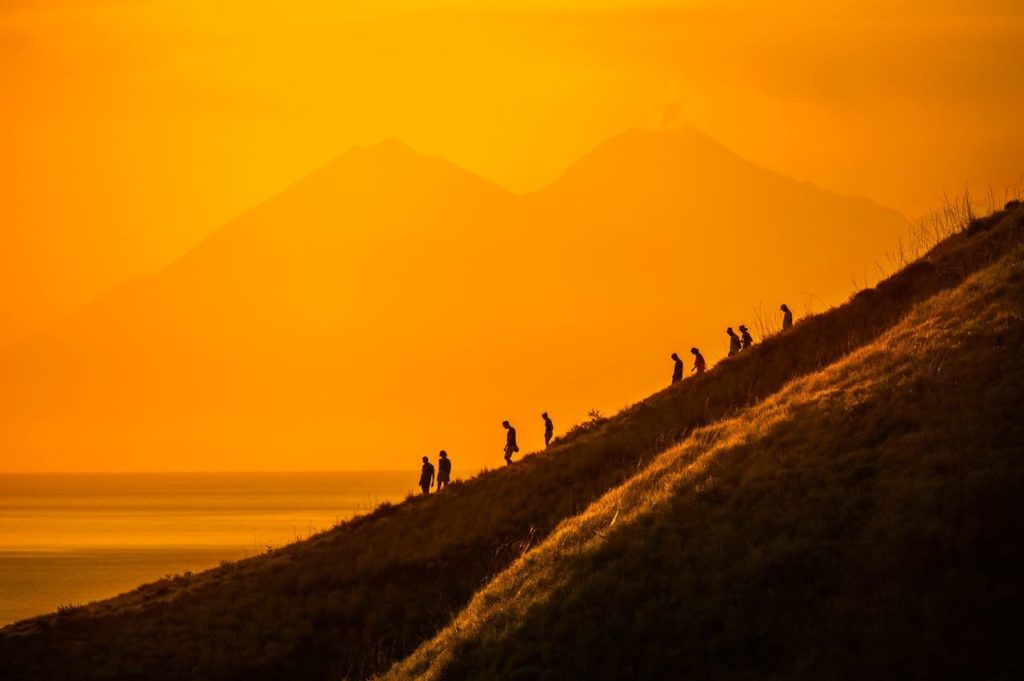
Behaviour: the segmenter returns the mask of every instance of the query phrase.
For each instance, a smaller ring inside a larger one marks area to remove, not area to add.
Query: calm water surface
[[[87,474],[25,475],[0,474],[0,625],[56,609],[59,604],[77,604],[112,596],[168,574],[211,567],[222,561],[240,558],[308,536],[387,501],[398,501],[413,489],[418,471],[408,472],[348,473]]]

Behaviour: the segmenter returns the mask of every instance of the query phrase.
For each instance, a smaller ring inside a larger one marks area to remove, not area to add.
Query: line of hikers
[[[728,356],[731,357],[742,351],[750,348],[754,342],[753,338],[746,326],[742,324],[738,326],[740,334],[736,333],[731,326],[725,330],[729,338],[729,347]],[[705,359],[698,348],[694,347],[689,350],[694,356],[694,366],[691,372],[698,374],[704,373],[708,367]],[[682,380],[684,375],[684,368],[683,361],[676,353],[672,353],[671,358],[674,364],[672,379],[673,384]],[[783,332],[793,326],[793,314],[784,302],[779,309],[783,313],[782,328]]]
[[[452,465],[446,451],[440,450],[436,475],[435,468],[427,456],[422,457],[422,465],[419,485],[423,494],[428,494],[435,483],[437,492],[450,483]],[[725,330],[730,340],[728,356],[732,356],[752,346],[754,342],[752,337],[745,325],[738,325],[739,335],[730,327]],[[511,465],[513,454],[519,452],[516,429],[506,420],[501,423],[506,432],[506,440],[504,448],[504,459],[507,465]],[[693,347],[689,350],[694,357],[692,373],[701,374],[707,370],[707,362],[697,347]],[[672,380],[673,384],[682,380],[684,375],[683,361],[675,352],[670,356],[674,362]],[[546,411],[540,415],[544,422],[544,431],[545,447],[549,446],[553,435],[554,425]],[[793,323],[793,314],[786,304],[782,304],[779,310],[783,312],[782,331],[792,328]]]
[[[422,464],[419,485],[423,494],[428,494],[436,481],[436,491],[440,491],[444,487],[450,483],[451,469],[452,464],[445,450],[440,451],[435,481],[435,468],[427,456],[422,457]],[[506,432],[506,441],[504,449],[504,458],[507,465],[512,465],[512,455],[519,452],[516,429],[506,420],[501,423]],[[554,425],[548,413],[544,412],[540,415],[544,422],[544,433],[545,447],[549,446],[553,437]]]

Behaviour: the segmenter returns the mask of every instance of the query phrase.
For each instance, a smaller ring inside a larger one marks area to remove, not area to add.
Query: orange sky
[[[1024,93],[1017,82],[1024,71],[1024,7],[1015,1],[855,2],[743,2],[535,2],[514,0],[440,3],[417,1],[259,3],[164,0],[9,0],[0,6],[0,148],[0,212],[0,346],[48,324],[135,274],[159,270],[240,212],[275,194],[350,147],[392,137],[455,163],[518,193],[546,186],[596,144],[630,127],[691,126],[762,166],[840,193],[862,195],[914,217],[923,213],[947,190],[1020,187],[1024,170]],[[837,262],[846,281],[863,270],[864,262]]]
[[[780,2],[765,10],[755,2],[540,2],[505,0],[454,3],[415,1],[259,3],[164,0],[8,0],[0,5],[0,149],[0,208],[5,216],[0,254],[0,343],[46,322],[133,273],[162,266],[215,227],[353,145],[395,137],[460,164],[515,191],[539,187],[599,141],[630,127],[668,120],[702,129],[754,162],[841,192],[863,194],[912,216],[922,214],[943,192],[1021,184],[1024,96],[1016,81],[1024,69],[1019,37],[1024,29],[1024,7],[1012,0],[889,2]]]

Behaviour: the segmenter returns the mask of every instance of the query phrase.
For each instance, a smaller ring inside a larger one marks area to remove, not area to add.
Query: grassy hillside
[[[983,219],[939,246],[924,259],[828,313],[802,321],[789,332],[768,339],[752,351],[723,362],[703,377],[687,380],[508,469],[485,473],[442,494],[383,508],[313,538],[258,557],[202,573],[154,583],[117,598],[0,629],[0,675],[7,679],[90,678],[102,679],[361,678],[383,671],[448,626],[479,589],[533,547],[544,542],[565,520],[584,512],[610,491],[633,478],[636,486],[673,460],[664,455],[648,470],[658,454],[682,441],[675,457],[705,456],[692,445],[714,439],[701,428],[758,403],[801,376],[812,374],[887,334],[920,303],[957,285],[1019,246],[1024,236],[1024,210]],[[887,424],[881,412],[878,422],[864,421],[862,430],[838,429],[821,437],[863,443],[901,430]],[[489,656],[483,647],[481,657],[464,656],[467,676],[487,667]],[[762,476],[799,479],[799,470],[774,467],[767,461]],[[780,431],[788,448],[813,442],[792,429]],[[636,549],[638,560],[648,555],[657,566],[660,543]],[[765,522],[784,522],[786,509],[781,503]],[[631,620],[640,610],[631,607],[621,616]],[[841,427],[846,417],[837,411],[832,416]],[[751,626],[777,627],[763,618]],[[898,426],[913,432],[914,420]],[[480,644],[466,639],[467,650]],[[741,607],[726,599],[727,608]]]
[[[850,678],[1018,678],[1024,671],[1018,616],[1024,606],[1024,401],[1024,249],[1019,247],[995,264],[921,305],[890,332],[832,366],[790,384],[768,400],[694,432],[682,443],[657,456],[644,470],[562,525],[490,584],[438,635],[383,679]]]

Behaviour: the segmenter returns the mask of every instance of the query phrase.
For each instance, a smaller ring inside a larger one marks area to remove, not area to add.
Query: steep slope
[[[721,352],[724,326],[750,320],[752,306],[762,300],[773,312],[782,299],[798,306],[804,290],[835,303],[848,290],[852,272],[835,261],[871,263],[906,226],[901,216],[865,201],[840,197],[753,167],[724,148],[695,133],[631,132],[603,144],[544,192],[518,198],[449,164],[392,142],[348,153],[269,201],[241,216],[163,272],[134,280],[60,325],[0,355],[0,443],[11,467],[84,460],[99,468],[186,469],[239,466],[226,452],[247,451],[246,468],[279,469],[283,458],[310,466],[403,467],[442,447],[458,455],[463,471],[500,460],[501,419],[536,422],[539,411],[549,408],[563,425],[581,419],[591,408],[616,409],[663,384],[668,353],[699,344],[712,358]],[[536,442],[534,429],[523,429],[527,442]]]
[[[416,498],[344,524],[334,530],[263,556],[195,575],[154,583],[118,598],[6,627],[0,635],[0,668],[9,679],[86,678],[360,678],[383,670],[448,624],[480,586],[509,566],[525,550],[543,540],[564,520],[582,512],[605,493],[640,473],[665,448],[687,439],[692,430],[721,419],[768,396],[799,376],[815,372],[888,331],[922,301],[954,286],[1024,241],[1024,210],[985,219],[941,245],[921,261],[835,310],[803,321],[736,358],[724,361],[703,377],[683,382],[510,468],[486,473],[428,498]]]
[[[683,443],[657,456],[647,468],[566,522],[489,584],[441,633],[383,679],[850,678],[1012,678],[1021,672],[1017,617],[1024,604],[1024,588],[1018,568],[1024,557],[1024,292],[1024,247],[1020,246],[958,287],[916,307],[897,327],[841,361],[790,384],[767,401],[692,433]]]

